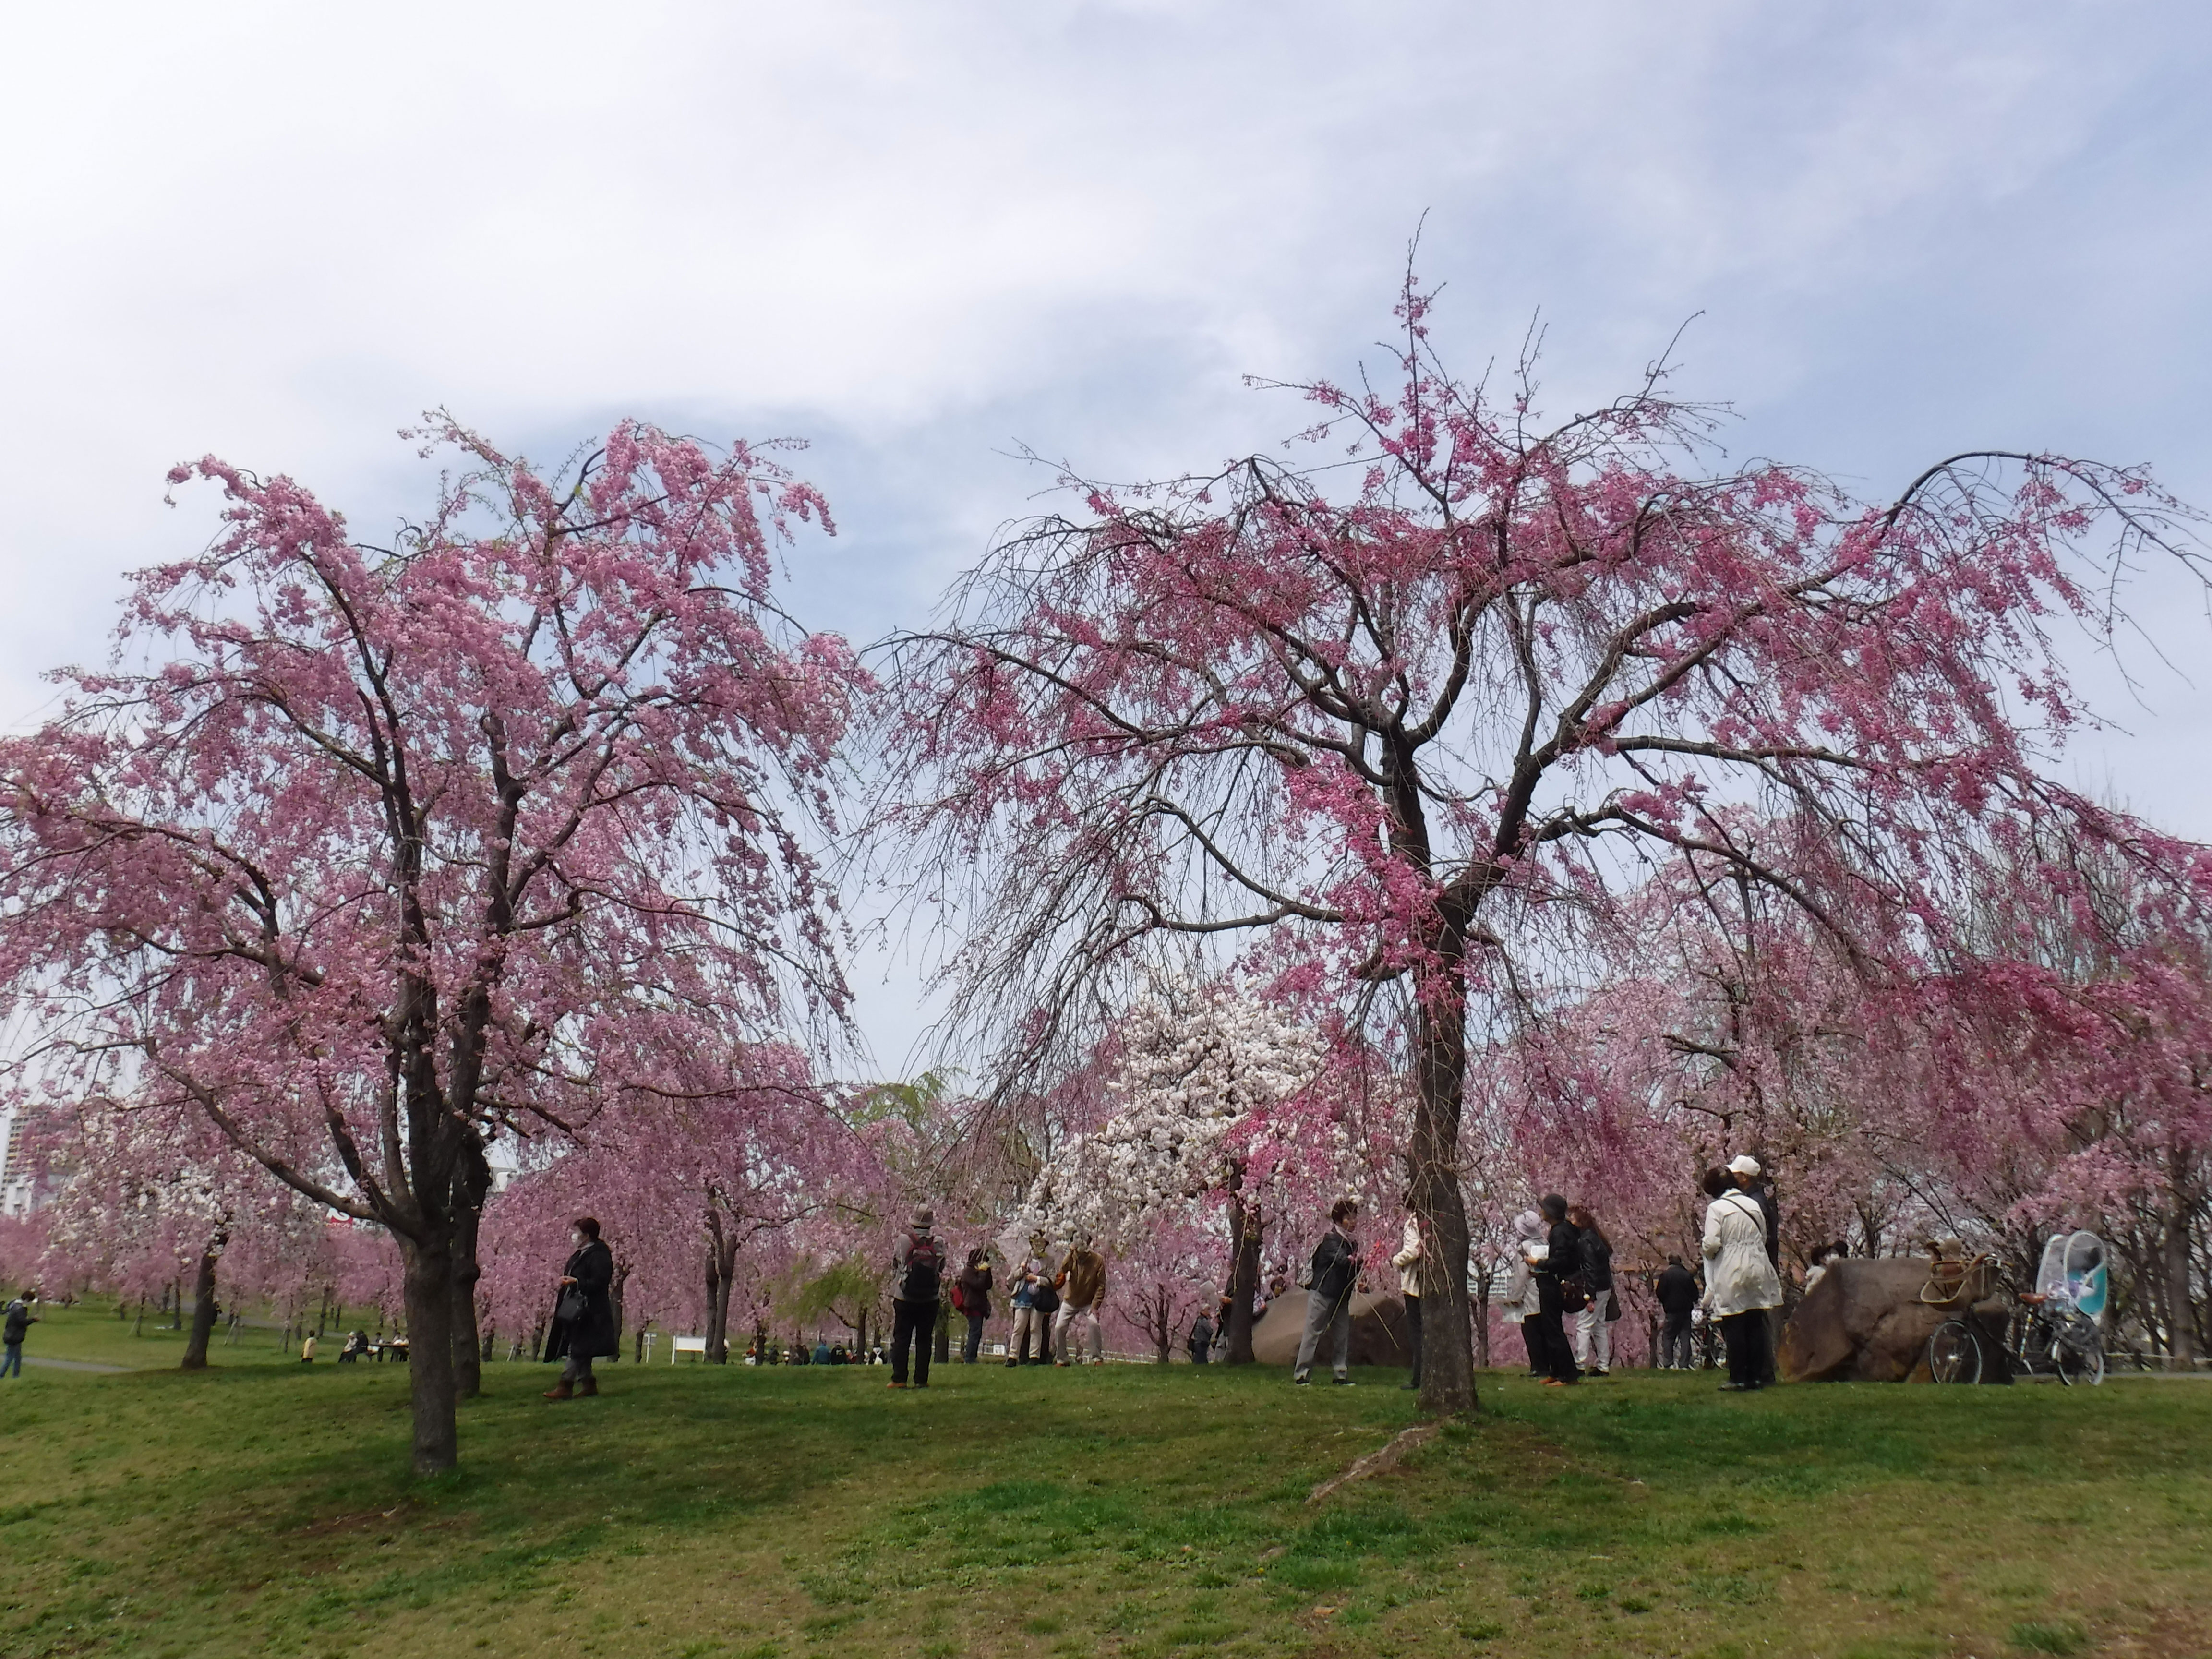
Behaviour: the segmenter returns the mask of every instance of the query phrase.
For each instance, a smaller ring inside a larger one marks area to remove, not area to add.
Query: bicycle
[[[2093,1233],[2054,1237],[2046,1246],[2037,1275],[2037,1291],[2019,1295],[1997,1352],[2013,1375],[2055,1376],[2063,1386],[2099,1386],[2106,1374],[2106,1357],[2098,1320],[2106,1297],[2104,1247]],[[1982,1328],[1969,1318],[1954,1317],[1939,1325],[1928,1340],[1926,1356],[1931,1380],[1943,1383],[1978,1383],[1984,1366],[1984,1336]],[[1954,1277],[1950,1285],[1954,1300],[1960,1284]]]

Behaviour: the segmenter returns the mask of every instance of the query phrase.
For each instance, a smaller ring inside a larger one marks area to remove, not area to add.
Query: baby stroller
[[[2030,1370],[2054,1371],[2063,1384],[2101,1384],[2106,1364],[2100,1323],[2108,1299],[2109,1282],[2106,1247],[2095,1234],[2080,1230],[2069,1235],[2054,1236],[2047,1243],[2039,1263],[2034,1295],[2021,1298],[2028,1316],[2019,1346]]]

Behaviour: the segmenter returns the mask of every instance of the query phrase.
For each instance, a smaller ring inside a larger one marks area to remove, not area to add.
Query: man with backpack
[[[914,1385],[927,1388],[944,1273],[945,1246],[931,1232],[934,1212],[926,1206],[914,1211],[910,1226],[894,1244],[892,1287],[894,1321],[891,1350],[892,1389],[908,1387],[908,1347],[912,1347]]]
[[[21,1370],[21,1350],[29,1323],[38,1322],[37,1316],[29,1310],[37,1303],[37,1292],[33,1290],[10,1302],[6,1306],[3,1327],[0,1327],[0,1341],[4,1341],[4,1357],[0,1357],[0,1379],[12,1374],[20,1379]]]

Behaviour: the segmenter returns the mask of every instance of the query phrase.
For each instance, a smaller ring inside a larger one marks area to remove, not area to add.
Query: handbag
[[[573,1285],[562,1287],[555,1310],[555,1317],[563,1322],[573,1323],[581,1319],[588,1310],[588,1299],[580,1286]]]
[[[1559,1280],[1562,1310],[1565,1312],[1578,1312],[1587,1307],[1592,1299],[1593,1289],[1587,1273],[1579,1270]]]

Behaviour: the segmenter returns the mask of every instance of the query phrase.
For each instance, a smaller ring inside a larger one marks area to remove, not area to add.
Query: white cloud
[[[167,464],[208,450],[301,475],[368,525],[419,498],[420,481],[392,429],[438,403],[507,440],[551,452],[622,411],[716,433],[811,433],[848,533],[800,574],[808,616],[866,636],[911,616],[1040,482],[999,454],[1018,437],[1116,477],[1206,463],[1295,424],[1296,411],[1238,389],[1238,374],[1341,374],[1382,328],[1407,235],[1427,212],[1424,270],[1451,283],[1443,329],[1462,362],[1511,347],[1538,307],[1552,323],[1549,391],[1563,406],[1610,392],[1693,312],[1686,388],[1743,402],[1740,442],[1887,483],[1942,445],[2000,441],[2157,460],[2190,495],[2212,499],[2203,410],[2209,24],[2191,9],[2153,3],[818,3],[109,7],[18,10],[0,80],[0,442],[15,489],[0,540],[0,722],[21,723],[41,702],[37,668],[96,651],[120,571],[198,538],[205,520],[158,506]],[[2125,794],[2197,833],[2212,835],[2194,730],[2168,715],[2095,757]],[[2167,679],[2162,711],[2197,708]]]

